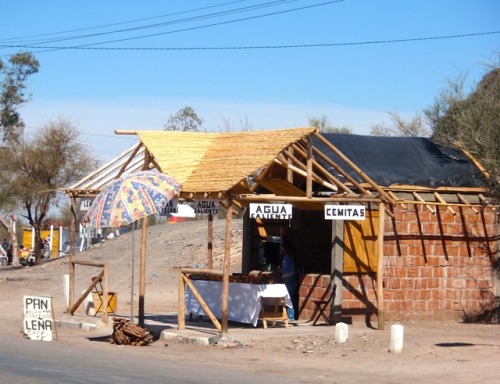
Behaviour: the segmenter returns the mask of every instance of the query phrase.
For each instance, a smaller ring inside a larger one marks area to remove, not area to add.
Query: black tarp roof
[[[387,137],[344,134],[320,133],[323,137],[333,144],[336,148],[380,186],[409,185],[436,188],[444,186],[449,187],[487,187],[487,180],[481,171],[459,148],[444,147],[427,138],[413,137]],[[349,175],[359,182],[364,181],[349,167],[345,166],[344,162],[322,142],[315,137],[312,144],[345,170],[349,170]],[[342,182],[346,181],[339,173],[321,160],[318,161]]]

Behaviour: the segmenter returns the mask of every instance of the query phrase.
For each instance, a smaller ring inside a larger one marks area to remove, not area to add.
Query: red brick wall
[[[471,318],[492,309],[494,301],[494,277],[492,265],[497,255],[498,227],[496,213],[489,208],[477,214],[468,208],[455,207],[455,216],[444,208],[435,207],[437,211],[434,215],[423,206],[418,205],[405,208],[398,206],[394,213],[394,218],[386,216],[384,243],[384,318],[389,321],[396,321],[430,319],[437,320]],[[377,312],[376,285],[375,276],[351,274],[343,276],[342,305],[343,314],[368,314]],[[312,319],[314,315],[311,299],[325,296],[330,290],[330,275],[309,275],[303,276],[300,292],[299,310],[301,319]]]

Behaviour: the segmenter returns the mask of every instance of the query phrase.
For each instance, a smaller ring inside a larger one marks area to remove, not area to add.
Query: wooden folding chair
[[[334,302],[336,291],[337,286],[338,285],[334,284],[329,298],[324,300],[312,300],[315,306],[315,308],[318,312],[313,324],[314,327],[321,316],[325,321],[325,322],[329,327],[333,322],[333,310],[330,309],[330,317],[326,316],[325,311],[330,304],[330,303]]]

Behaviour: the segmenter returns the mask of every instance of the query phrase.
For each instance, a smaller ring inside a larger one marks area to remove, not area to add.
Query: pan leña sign
[[[326,220],[365,220],[365,206],[361,205],[340,205],[326,204],[324,207],[324,214]]]
[[[292,218],[292,204],[264,204],[250,203],[249,212],[249,217],[252,219],[280,219],[284,220]]]
[[[52,303],[52,297],[24,296],[23,304],[24,326],[24,333],[32,340],[52,341],[52,332],[54,328],[54,319]]]

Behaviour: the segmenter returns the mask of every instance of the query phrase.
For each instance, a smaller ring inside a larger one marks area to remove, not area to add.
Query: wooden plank
[[[104,275],[104,270],[102,270],[97,276],[87,289],[71,308],[70,310],[70,314],[73,315],[76,310],[83,301],[102,279]]]

